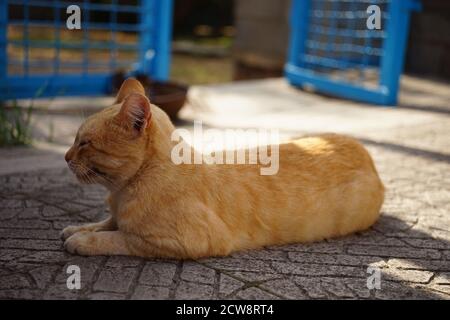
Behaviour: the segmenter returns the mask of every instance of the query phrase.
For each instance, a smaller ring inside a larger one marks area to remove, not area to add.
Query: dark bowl
[[[165,111],[169,116],[173,120],[177,119],[177,114],[183,106],[186,101],[187,97],[188,86],[178,83],[170,81],[158,81],[150,79],[146,74],[138,74],[134,76],[144,86],[147,97],[149,98],[151,103],[156,105]],[[116,94],[126,77],[124,71],[119,71],[112,76],[112,92]]]
[[[146,93],[150,100],[152,104],[156,105],[162,109],[168,114],[171,119],[176,119],[178,113],[185,103],[187,98],[188,87],[184,85],[177,83],[168,81],[170,82],[151,81],[151,82],[145,85]]]

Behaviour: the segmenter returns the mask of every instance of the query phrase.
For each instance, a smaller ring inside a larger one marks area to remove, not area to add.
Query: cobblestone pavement
[[[60,230],[67,225],[98,220],[106,214],[104,203],[105,191],[99,187],[78,185],[67,169],[48,169],[19,174],[0,176],[0,298],[53,299],[59,298],[78,299],[214,299],[218,298],[257,299],[306,299],[339,298],[414,299],[418,298],[437,299],[450,299],[450,119],[444,114],[442,121],[409,129],[405,128],[380,134],[380,140],[362,139],[374,158],[387,189],[387,194],[382,216],[373,228],[360,234],[313,244],[272,247],[257,251],[241,252],[226,258],[211,258],[198,261],[152,260],[124,257],[78,257],[64,252],[59,235]],[[66,272],[68,265],[78,265],[81,269],[81,290],[69,290],[65,284],[68,276]],[[381,289],[367,289],[368,266],[380,267],[381,271]]]

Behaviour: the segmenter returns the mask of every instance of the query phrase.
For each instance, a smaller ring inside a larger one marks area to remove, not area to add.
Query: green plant
[[[3,104],[0,104],[0,147],[4,146],[27,145],[31,144],[32,140],[31,135],[31,116],[33,111],[34,99],[40,97],[47,87],[48,83],[46,82],[37,90],[28,107],[24,108],[18,106],[17,101],[14,99],[12,107],[8,108]]]
[[[22,108],[18,106],[16,101],[14,101],[12,107],[8,108],[0,105],[0,146],[27,145],[31,143],[31,136],[30,127],[31,117],[33,106],[31,103],[27,108]]]
[[[49,125],[49,131],[47,139],[47,142],[51,143],[54,142],[55,128],[55,126],[53,120],[50,120]]]

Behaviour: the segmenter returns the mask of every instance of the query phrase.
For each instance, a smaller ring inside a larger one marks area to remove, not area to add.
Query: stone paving
[[[442,113],[440,120],[408,128],[399,128],[380,132],[378,140],[363,138],[363,142],[372,154],[387,189],[387,194],[382,217],[370,230],[352,236],[306,245],[299,244],[266,248],[262,250],[236,253],[226,258],[210,258],[197,261],[153,260],[125,257],[88,257],[72,256],[64,251],[58,234],[66,225],[99,220],[107,214],[104,200],[106,193],[100,186],[79,186],[66,168],[41,169],[17,174],[0,175],[0,299],[27,299],[450,299],[450,114]],[[66,283],[68,275],[66,271],[69,264],[81,267],[81,290],[68,290]],[[381,274],[381,288],[369,290],[367,286],[368,266],[380,268]]]

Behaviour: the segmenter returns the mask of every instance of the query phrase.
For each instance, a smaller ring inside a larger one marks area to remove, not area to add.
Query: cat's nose
[[[65,160],[68,164],[72,159],[72,148],[70,148],[66,153],[64,159],[65,157]]]

